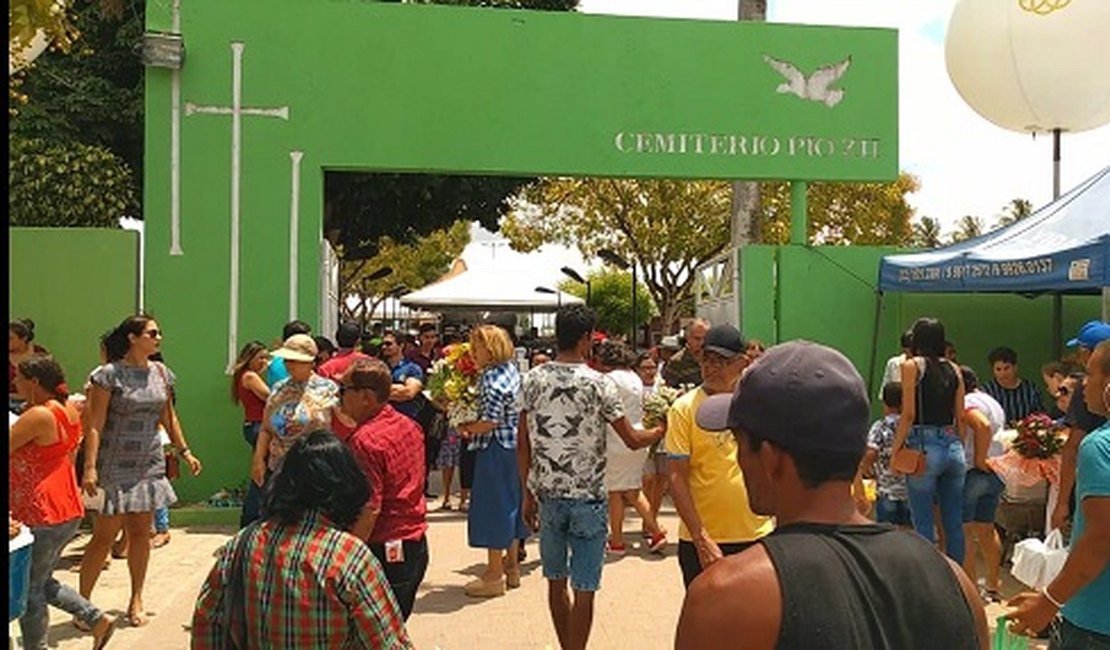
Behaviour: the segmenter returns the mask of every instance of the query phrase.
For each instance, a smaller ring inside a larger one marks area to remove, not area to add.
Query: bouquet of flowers
[[[435,362],[429,372],[428,390],[434,400],[446,405],[447,418],[450,426],[455,427],[463,423],[478,420],[478,382],[479,370],[470,352],[469,343],[462,343],[449,346],[443,350],[443,357]]]
[[[643,405],[643,427],[650,428],[657,426],[666,422],[668,411],[673,403],[682,395],[690,389],[684,385],[678,388],[667,386],[660,386],[644,398]]]
[[[1006,484],[1008,492],[1012,494],[1024,488],[1033,488],[1046,482],[1055,483],[1059,480],[1060,454],[1066,440],[1062,428],[1045,413],[1032,413],[1016,423],[1014,430],[1003,436],[996,436],[1007,444],[1009,450],[1001,456],[987,459],[988,464]]]
[[[1049,459],[1060,453],[1066,440],[1062,433],[1062,428],[1045,413],[1034,413],[1027,416],[1016,424],[1017,435],[1011,443],[1011,448],[1023,457],[1031,459]]]

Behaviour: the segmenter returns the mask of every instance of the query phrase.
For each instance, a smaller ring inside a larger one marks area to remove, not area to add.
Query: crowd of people
[[[343,322],[329,341],[298,320],[286,324],[277,347],[254,340],[243,346],[231,378],[230,397],[243,408],[243,464],[249,480],[238,533],[222,548],[196,602],[192,647],[411,647],[406,627],[431,558],[427,537],[430,473],[442,471],[443,495],[438,507],[466,512],[468,545],[487,552],[480,575],[460,588],[473,598],[494,598],[520,586],[524,540],[537,534],[552,623],[562,649],[586,648],[606,557],[629,553],[624,519],[629,506],[639,515],[645,552],[666,553],[669,538],[657,515],[668,491],[678,516],[677,557],[687,592],[676,635],[676,647],[776,647],[988,647],[984,603],[1000,599],[1002,556],[995,520],[1005,485],[987,460],[1001,454],[998,431],[1030,413],[1050,411],[1070,428],[1052,526],[1071,524],[1071,557],[1048,588],[1013,599],[1012,631],[1038,635],[1062,609],[1053,648],[1080,648],[1110,642],[1110,540],[1110,325],[1092,320],[1070,343],[1079,353],[1042,369],[1051,404],[1017,369],[1017,353],[1005,347],[989,352],[992,379],[981,384],[973,369],[960,365],[938,319],[921,318],[902,336],[902,353],[889,361],[879,391],[884,415],[871,425],[868,391],[853,364],[836,349],[797,340],[766,349],[730,325],[695,320],[645,353],[598,334],[593,310],[577,304],[558,310],[553,342],[522,346],[508,324],[494,319],[465,331],[424,324],[412,335]],[[126,618],[131,625],[146,624],[142,593],[157,513],[175,502],[160,431],[194,475],[201,471],[174,410],[175,375],[160,359],[161,329],[152,317],[136,314],[103,337],[103,364],[89,374],[85,404],[69,398],[62,369],[42,348],[32,347],[33,323],[10,324],[11,401],[22,412],[11,433],[10,511],[36,534],[28,608],[20,621],[27,647],[46,647],[46,604],[62,608],[103,648],[117,622],[89,601],[98,576],[123,531],[132,587]],[[467,341],[479,374],[477,417],[453,426],[424,388],[445,345]],[[92,500],[98,500],[77,593],[51,576]],[[644,400],[667,386],[675,395],[661,422],[647,422]],[[873,477],[878,489],[873,505],[862,484]],[[460,478],[459,501],[450,498],[456,467]],[[987,575],[977,582],[977,552]]]

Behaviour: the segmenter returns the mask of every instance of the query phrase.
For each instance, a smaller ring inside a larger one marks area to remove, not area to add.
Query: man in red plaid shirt
[[[258,648],[347,648],[404,649],[412,647],[398,607],[377,560],[359,539],[343,531],[353,524],[368,497],[368,483],[348,448],[329,431],[316,431],[304,435],[290,448],[266,498],[267,519],[243,529],[220,550],[219,556],[198,597],[192,624],[192,649],[213,650],[231,647]]]
[[[343,411],[354,420],[356,427],[348,436],[341,433],[370,482],[370,495],[361,515],[351,529],[352,534],[367,541],[370,549],[381,563],[405,619],[411,615],[417,591],[428,566],[426,503],[424,493],[424,435],[418,424],[389,405],[392,381],[390,368],[378,359],[358,359],[340,379],[340,392]]]

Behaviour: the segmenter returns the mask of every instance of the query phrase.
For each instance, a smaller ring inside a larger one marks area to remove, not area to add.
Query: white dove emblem
[[[820,67],[807,78],[794,64],[764,54],[763,58],[768,65],[783,76],[787,81],[776,88],[779,94],[791,93],[801,98],[824,103],[831,108],[836,105],[844,98],[844,89],[828,88],[844,75],[851,63],[851,55],[839,63]]]

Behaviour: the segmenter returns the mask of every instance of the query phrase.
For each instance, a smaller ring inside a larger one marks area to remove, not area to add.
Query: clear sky
[[[899,28],[900,86],[900,168],[918,176],[923,188],[910,198],[918,214],[938,218],[946,232],[962,215],[978,215],[990,229],[1002,208],[1015,198],[1028,199],[1036,209],[1052,199],[1051,135],[1032,136],[1001,129],[978,115],[959,96],[948,77],[944,60],[944,35],[955,0],[768,0],[768,21],[778,22]],[[736,19],[738,0],[581,0],[580,11],[590,13],[724,20]],[[1067,191],[1110,163],[1110,125],[1095,130],[1062,136],[1062,191]],[[1092,74],[1106,74],[1105,65],[1092,64]]]

